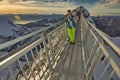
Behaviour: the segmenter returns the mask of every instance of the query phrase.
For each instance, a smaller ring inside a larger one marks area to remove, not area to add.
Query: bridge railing
[[[63,22],[63,24],[56,28],[52,29],[52,27],[46,28],[42,30],[34,32],[19,38],[6,43],[0,45],[0,50],[4,49],[17,43],[27,39],[33,36],[40,35],[35,40],[31,42],[26,44],[26,45],[20,47],[19,49],[15,50],[0,58],[0,79],[5,80],[50,80],[51,77],[52,79],[52,69],[56,66],[57,62],[58,59],[59,61],[61,51],[62,51],[67,42],[67,37],[65,24]]]
[[[86,75],[86,79],[89,80],[119,80],[120,78],[120,47],[116,46],[110,39],[109,37],[98,29],[86,19],[82,16],[81,17],[81,30],[82,46],[82,51],[84,63],[85,66],[84,71]]]

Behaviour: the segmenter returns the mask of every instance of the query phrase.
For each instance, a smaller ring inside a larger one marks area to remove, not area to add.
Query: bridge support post
[[[53,70],[52,67],[50,59],[50,57],[46,44],[47,46],[46,41],[46,37],[44,37],[43,43],[45,50],[48,62],[49,69],[52,70]]]
[[[52,58],[52,63],[50,64],[54,64],[55,60],[54,49],[53,51],[52,40],[52,33],[48,38],[48,44],[50,45],[50,49]]]

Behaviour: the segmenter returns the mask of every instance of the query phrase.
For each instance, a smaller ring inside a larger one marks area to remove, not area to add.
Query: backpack
[[[84,8],[84,17],[86,18],[90,16],[90,14],[88,10]]]

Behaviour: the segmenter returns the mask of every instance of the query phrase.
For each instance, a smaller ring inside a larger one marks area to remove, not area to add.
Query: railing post
[[[66,24],[64,22],[64,41],[68,40],[67,39],[67,33]]]
[[[48,38],[48,42],[50,46],[50,47],[52,58],[53,63],[55,59],[53,48],[52,43],[52,33]]]
[[[29,67],[31,74],[31,75],[33,79],[34,80],[35,80],[35,75],[34,77],[33,71],[31,67],[30,63],[26,54],[25,53],[25,57],[27,61],[27,63]]]
[[[12,71],[10,67],[8,67],[9,72],[10,70],[11,78],[13,80],[15,80],[15,76],[14,76]]]
[[[43,38],[43,43],[47,57],[48,63],[50,70],[52,70],[52,65],[51,64],[49,52],[47,46],[46,41],[46,37]]]
[[[24,75],[25,80],[27,80],[27,77],[22,67],[19,59],[17,60],[21,71],[22,71],[23,77]]]

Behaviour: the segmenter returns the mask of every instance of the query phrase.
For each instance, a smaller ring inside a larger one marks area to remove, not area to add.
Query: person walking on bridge
[[[95,26],[95,24],[91,16],[90,17],[90,12],[83,6],[81,6],[77,8],[76,11],[79,16],[78,16],[80,20],[81,14],[83,16],[91,23]]]
[[[65,20],[68,34],[69,40],[70,38],[70,43],[73,44],[75,43],[75,32],[76,28],[75,30],[76,25],[73,18],[74,16],[72,14],[71,10],[67,10],[67,15],[65,16]]]

